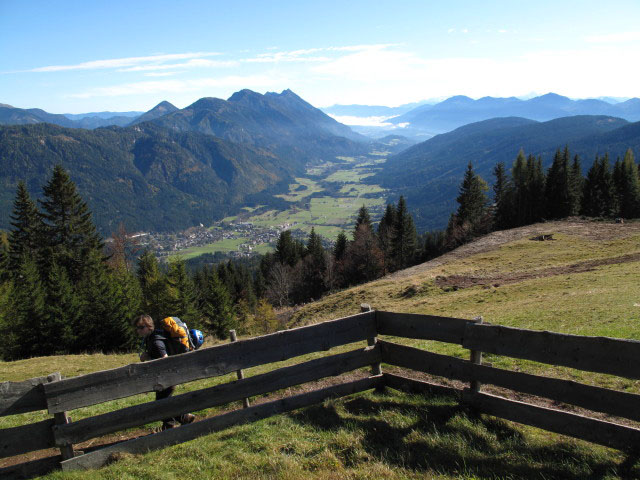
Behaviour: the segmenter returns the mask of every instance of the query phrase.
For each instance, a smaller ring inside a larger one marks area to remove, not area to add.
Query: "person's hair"
[[[145,314],[138,316],[132,324],[134,326],[138,326],[138,324],[143,323],[143,324],[151,329],[154,329],[154,322],[151,316]]]

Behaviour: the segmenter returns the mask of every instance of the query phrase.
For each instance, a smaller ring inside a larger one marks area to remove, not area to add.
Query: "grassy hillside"
[[[640,461],[617,451],[487,416],[478,416],[451,397],[410,396],[390,390],[383,394],[367,393],[231,429],[147,455],[126,456],[108,467],[90,473],[54,474],[50,478],[270,478],[286,479],[399,478],[530,479],[640,478]],[[329,296],[297,311],[290,322],[293,327],[355,313],[363,301],[378,309],[470,318],[481,314],[490,323],[579,334],[640,339],[640,286],[637,279],[640,260],[640,223],[622,224],[567,222],[551,222],[493,234],[439,258],[388,277]],[[4,379],[17,380],[58,370],[67,376],[133,362],[136,356],[84,356],[36,359],[0,364]],[[539,372],[640,394],[640,382],[584,373],[485,355],[494,366]],[[71,412],[75,419],[147,400],[148,394]],[[408,343],[467,358],[469,353],[457,347],[432,342],[404,340]],[[229,376],[181,386],[181,392],[229,380]],[[25,422],[27,415],[0,419],[0,429]],[[196,413],[200,416],[212,415],[238,406],[232,405]],[[147,433],[148,427],[98,442]],[[553,241],[529,240],[543,233],[553,234]],[[257,368],[246,371],[250,375],[266,370]],[[291,389],[286,394],[318,385]],[[541,404],[541,399],[525,398]],[[30,413],[30,421],[40,417]]]

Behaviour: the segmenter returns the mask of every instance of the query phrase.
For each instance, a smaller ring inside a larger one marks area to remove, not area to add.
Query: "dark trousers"
[[[156,392],[156,400],[161,400],[169,397],[173,394],[175,390],[175,386],[172,386],[165,389]],[[175,425],[179,423],[181,424],[184,423],[185,414],[179,416],[165,419],[163,421],[164,424],[171,424]]]

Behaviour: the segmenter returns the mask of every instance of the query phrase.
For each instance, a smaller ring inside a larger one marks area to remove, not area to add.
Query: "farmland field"
[[[294,179],[295,183],[290,184],[287,193],[274,196],[286,202],[289,207],[277,209],[266,205],[246,206],[237,214],[227,217],[209,228],[225,233],[225,239],[197,247],[191,247],[177,253],[188,259],[204,253],[248,251],[242,244],[250,243],[253,251],[263,253],[272,249],[278,233],[289,228],[300,236],[306,236],[313,227],[317,233],[331,241],[335,239],[342,229],[349,231],[354,223],[358,209],[365,205],[374,219],[381,215],[386,202],[386,190],[377,185],[361,184],[362,179],[372,176],[386,159],[386,153],[375,152],[370,155],[359,157],[338,157],[320,164],[315,164],[308,167],[305,175]]]

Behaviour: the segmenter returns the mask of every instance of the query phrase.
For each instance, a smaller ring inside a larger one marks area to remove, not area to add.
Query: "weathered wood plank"
[[[54,423],[54,419],[48,419],[36,423],[15,427],[0,430],[0,458],[7,457],[38,450],[54,447],[54,441],[52,429]]]
[[[383,375],[385,386],[408,393],[436,394],[455,395],[461,395],[462,390],[451,387],[431,383],[407,377],[388,373],[384,373]]]
[[[464,392],[463,400],[483,413],[543,429],[560,434],[565,435],[625,451],[638,451],[640,447],[640,430],[567,412],[547,408],[510,400],[484,393],[476,393]]]
[[[57,445],[73,444],[120,430],[176,416],[189,411],[195,411],[220,405],[248,397],[262,394],[330,376],[334,376],[369,365],[373,362],[381,360],[379,349],[368,350],[362,349],[309,361],[240,380],[172,397],[158,401],[138,405],[54,427],[54,436]]]
[[[472,375],[483,383],[495,385],[516,391],[530,394],[581,407],[587,409],[634,420],[640,421],[640,395],[606,389],[599,387],[581,384],[573,381],[539,376],[525,373],[499,369],[487,366],[472,365]]]
[[[382,376],[367,378],[325,388],[306,393],[237,410],[177,428],[113,445],[66,461],[61,464],[63,470],[78,470],[101,467],[113,452],[142,453],[180,443],[238,424],[252,422],[275,415],[322,402],[326,399],[334,397],[341,397],[373,388],[382,382]]]
[[[469,324],[464,333],[463,347],[490,353],[531,360],[549,364],[564,366],[589,371],[611,374],[640,380],[640,345],[640,341],[600,337],[590,337],[556,333],[545,331],[534,331],[494,325],[481,325]]]
[[[466,381],[474,379],[484,384],[489,384],[558,401],[591,410],[634,420],[640,421],[640,395],[617,391],[583,384],[568,380],[544,377],[531,374],[500,369],[484,365],[480,365],[446,356],[435,354],[411,347],[402,346],[388,342],[380,341],[381,350],[383,361],[390,364],[423,372]]]
[[[378,330],[378,334],[396,336],[408,338],[423,339],[433,340],[451,343],[461,344],[466,326],[474,322],[471,320],[418,314],[396,313],[392,312],[376,311],[376,318]]]
[[[16,480],[29,479],[46,474],[56,469],[60,468],[61,456],[55,456],[53,457],[48,457],[27,462],[0,468],[0,477],[4,480]]]
[[[381,349],[382,361],[389,364],[418,371],[448,378],[469,381],[472,379],[471,368],[473,364],[467,361],[450,356],[429,352],[415,348],[379,340],[378,343]]]
[[[34,378],[19,382],[4,382],[0,383],[0,416],[11,415],[46,409],[47,406],[43,388],[39,385],[50,382],[60,380],[61,377],[59,372],[47,376]]]
[[[244,368],[280,361],[313,352],[327,350],[333,347],[366,339],[375,335],[375,312],[368,312],[318,324],[279,332],[272,334],[204,349],[184,354],[85,375],[44,385],[49,412],[55,413],[155,390],[165,389],[170,386],[204,378],[222,375]]]

